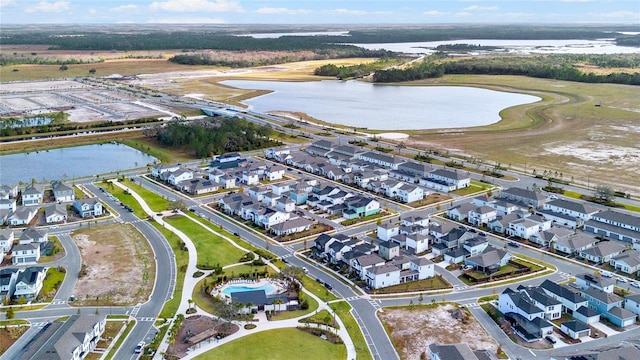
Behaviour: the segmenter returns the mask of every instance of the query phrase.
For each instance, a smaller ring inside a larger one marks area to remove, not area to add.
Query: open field
[[[84,267],[73,293],[77,299],[77,305],[128,305],[146,302],[151,292],[154,284],[155,274],[155,263],[153,254],[147,241],[133,226],[115,223],[104,226],[100,226],[74,231],[73,238],[80,250]]]
[[[384,312],[377,313],[401,358],[405,360],[417,360],[422,358],[421,353],[427,350],[428,345],[432,343],[447,344],[466,343],[474,350],[488,350],[496,355],[499,346],[495,341],[473,317],[465,308],[457,310],[456,306],[449,304],[423,305],[399,308],[385,308]],[[456,319],[452,315],[455,310],[460,316]]]
[[[294,358],[299,360],[336,359],[346,359],[346,349],[344,345],[335,345],[318,337],[294,328],[279,329],[265,331],[252,335],[246,336],[229,343],[225,344],[196,357],[197,360],[221,359],[249,360],[286,359]]]

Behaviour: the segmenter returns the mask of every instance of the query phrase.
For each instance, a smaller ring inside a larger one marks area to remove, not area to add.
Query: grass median
[[[373,360],[372,356],[370,352],[363,334],[355,319],[351,314],[351,306],[345,301],[330,303],[331,308],[334,312],[342,321],[350,337],[354,344],[356,351],[356,356],[357,360]]]

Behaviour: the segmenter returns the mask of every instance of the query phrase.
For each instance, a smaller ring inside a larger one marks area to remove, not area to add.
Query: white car
[[[632,281],[631,286],[638,288],[640,288],[640,283],[636,282],[633,282]]]
[[[627,279],[622,277],[618,277],[617,280],[623,283],[628,283],[628,280]]]
[[[134,350],[134,353],[139,354],[142,352],[146,344],[143,340],[136,345],[136,346]]]

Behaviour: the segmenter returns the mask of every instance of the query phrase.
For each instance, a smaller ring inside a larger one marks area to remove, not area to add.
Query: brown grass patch
[[[29,328],[29,326],[13,326],[7,327],[0,328],[0,355],[1,355],[22,336]]]
[[[402,360],[419,360],[421,352],[426,352],[428,357],[428,346],[432,343],[447,344],[466,343],[474,350],[488,350],[494,354],[498,349],[498,344],[466,310],[461,309],[466,316],[462,321],[452,317],[451,312],[457,308],[451,304],[443,304],[435,306],[415,306],[407,308],[393,309],[386,308],[383,312],[378,312],[378,316],[381,320]]]
[[[76,305],[130,305],[145,302],[148,298],[153,288],[155,276],[155,261],[149,243],[132,225],[115,223],[107,225],[76,231],[73,237],[81,252],[84,269],[74,289],[74,293],[78,300]]]

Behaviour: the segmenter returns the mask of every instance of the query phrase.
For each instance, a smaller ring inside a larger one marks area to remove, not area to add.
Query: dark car
[[[233,235],[239,237],[239,234],[236,232],[234,232]]]
[[[324,285],[326,289],[331,290],[333,289],[332,285],[328,283],[325,283]]]
[[[545,338],[548,342],[552,344],[556,344],[556,340],[550,336],[546,336]]]
[[[324,284],[323,280],[319,279],[321,278],[316,278],[315,281],[321,284]]]
[[[509,242],[508,245],[512,247],[517,248],[520,246],[518,243],[511,241],[513,242]]]
[[[195,209],[193,208],[189,208],[190,213],[191,212],[195,212]]]

